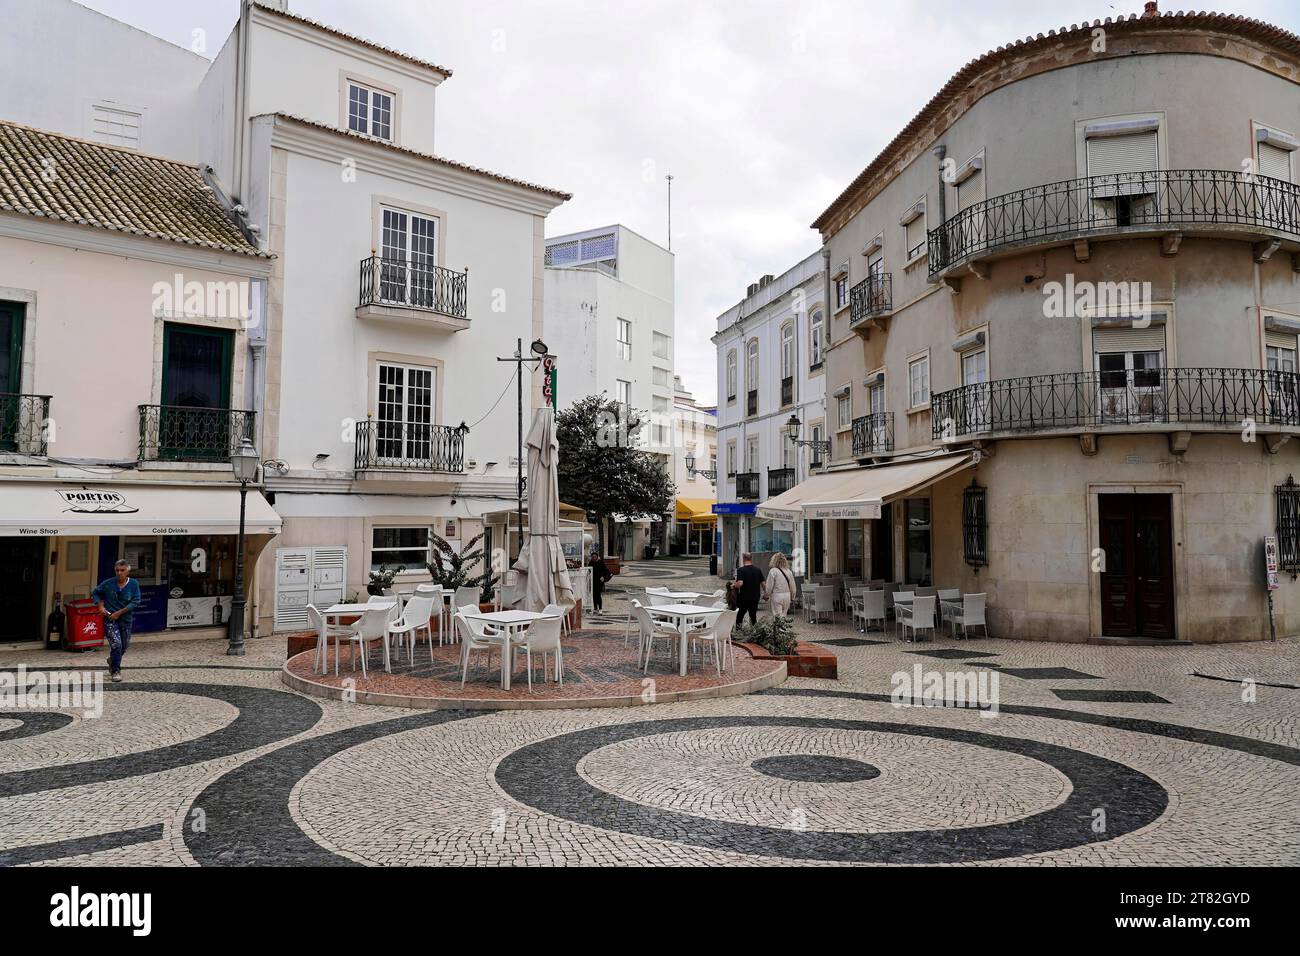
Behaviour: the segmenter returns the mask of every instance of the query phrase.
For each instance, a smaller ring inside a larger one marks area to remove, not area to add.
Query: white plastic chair
[[[434,612],[434,595],[416,594],[408,602],[400,619],[392,624],[389,629],[390,636],[397,638],[399,646],[404,637],[408,644],[408,660],[414,664],[414,649],[420,630],[424,631],[427,636],[431,662],[433,657],[432,627],[429,621]]]
[[[643,674],[648,670],[648,664],[653,651],[654,641],[661,637],[667,639],[671,646],[680,640],[680,633],[675,625],[653,619],[646,608],[633,601],[633,611],[640,627],[640,645],[638,661],[643,663]]]
[[[983,630],[983,636],[987,638],[988,634],[985,618],[987,593],[982,593],[976,594],[967,594],[963,597],[961,611],[950,616],[950,620],[955,630],[959,625],[962,630],[962,637],[967,639],[968,635],[967,629],[972,626],[980,626]]]
[[[452,619],[461,641],[462,690],[466,682],[470,654],[475,651],[488,653],[488,669],[491,669],[493,650],[501,649],[503,656],[503,666],[506,666],[509,650],[505,646],[505,639],[501,632],[492,629],[483,622],[467,618],[463,613],[457,612]]]
[[[512,655],[520,649],[525,650],[527,657],[528,685],[530,694],[532,690],[532,673],[531,654],[535,651],[542,653],[543,671],[543,680],[546,681],[546,653],[554,654],[554,671],[561,687],[563,683],[562,618],[564,610],[563,606],[552,604],[545,607],[542,613],[548,616],[533,621],[528,628],[511,642],[511,651]]]
[[[453,603],[456,608],[466,607],[472,605],[477,613],[479,603],[480,589],[473,586],[460,586],[455,589]]]
[[[718,589],[710,594],[698,596],[693,603],[705,607],[714,607],[720,602],[725,603],[725,589]]]
[[[908,630],[911,630],[913,641],[918,640],[917,632],[926,630],[935,631],[936,625],[936,609],[937,597],[933,595],[916,597],[912,604],[911,614],[904,617],[900,622],[905,640]]]
[[[384,651],[384,670],[391,671],[388,643],[389,628],[399,612],[399,604],[395,601],[392,607],[370,609],[364,612],[360,620],[353,624],[348,637],[350,642],[357,645],[357,651],[353,653],[352,670],[356,670],[356,657],[360,655],[363,679],[368,679],[367,662],[371,643],[378,641],[382,643]],[[338,662],[336,655],[336,675]]]
[[[337,646],[338,641],[342,639],[349,639],[352,631],[351,625],[329,624],[323,613],[313,605],[307,605],[308,619],[312,627],[317,633],[317,641],[315,654],[313,662],[313,673],[327,673],[328,646],[330,638],[334,638]]]
[[[804,611],[805,618],[805,622],[811,623],[814,613],[816,593],[819,587],[814,584],[804,584],[801,588],[801,605]]]
[[[721,677],[723,664],[722,659],[725,655],[722,645],[723,641],[730,645],[730,633],[738,611],[724,610],[705,618],[703,625],[690,630],[690,643],[700,642],[711,644],[714,650],[716,672]],[[730,615],[730,622],[724,620]],[[703,653],[701,648],[701,659],[703,662]],[[725,631],[726,637],[721,636]]]

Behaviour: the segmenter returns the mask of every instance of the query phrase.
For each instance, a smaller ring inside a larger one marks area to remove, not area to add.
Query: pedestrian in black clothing
[[[605,584],[612,579],[612,574],[608,569],[598,551],[593,550],[590,562],[592,577],[594,611],[601,612],[603,609],[603,592]]]
[[[737,570],[735,580],[739,588],[737,624],[743,623],[745,615],[749,614],[751,624],[756,624],[758,607],[762,594],[764,579],[763,573],[752,565],[752,555],[745,552],[742,556],[742,566]]]

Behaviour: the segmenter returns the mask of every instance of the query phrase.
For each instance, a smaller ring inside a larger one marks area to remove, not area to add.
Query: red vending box
[[[64,645],[67,650],[82,651],[102,647],[105,643],[104,619],[95,601],[90,599],[82,599],[69,602],[66,608],[67,621]]]

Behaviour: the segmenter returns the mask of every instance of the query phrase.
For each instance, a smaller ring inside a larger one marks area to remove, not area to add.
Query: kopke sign
[[[229,621],[232,597],[201,597],[173,598],[167,601],[167,624],[168,628],[219,625]]]

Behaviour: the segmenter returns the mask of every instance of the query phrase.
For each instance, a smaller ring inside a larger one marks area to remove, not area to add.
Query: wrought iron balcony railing
[[[768,470],[768,497],[774,497],[787,491],[795,486],[795,469],[791,467]]]
[[[793,376],[782,378],[780,385],[780,393],[781,407],[787,407],[793,404],[794,398],[793,399],[794,392],[793,385],[794,381]]]
[[[380,470],[462,473],[464,469],[464,437],[468,429],[427,424],[392,422],[368,419],[357,424],[354,463],[355,471]]]
[[[0,393],[0,451],[35,456],[45,456],[48,451],[48,429],[50,396],[7,393]]]
[[[853,456],[859,458],[892,452],[894,439],[893,412],[881,412],[853,419],[852,424]]]
[[[737,491],[736,496],[738,500],[757,500],[760,495],[760,474],[755,472],[738,473],[735,477]]]
[[[928,270],[932,278],[967,260],[1004,249],[1115,233],[1189,230],[1222,228],[1300,239],[1300,185],[1267,177],[1222,170],[1164,170],[1089,177],[1028,188],[972,204],[929,233]]]
[[[1211,425],[1237,429],[1249,424],[1300,427],[1300,374],[1257,369],[1167,368],[1147,370],[1069,373],[1023,377],[969,385],[932,395],[932,434],[937,441],[991,434],[1163,424],[1182,425]]]
[[[850,324],[854,325],[863,320],[892,313],[892,273],[881,273],[870,275],[854,286],[850,291]]]
[[[139,409],[139,443],[138,452],[140,461],[201,462],[228,462],[233,452],[245,438],[255,444],[255,411],[181,406],[141,405]]]
[[[435,266],[422,266],[405,261],[372,256],[360,262],[359,306],[375,305],[410,308],[438,313],[467,320],[467,274]]]

